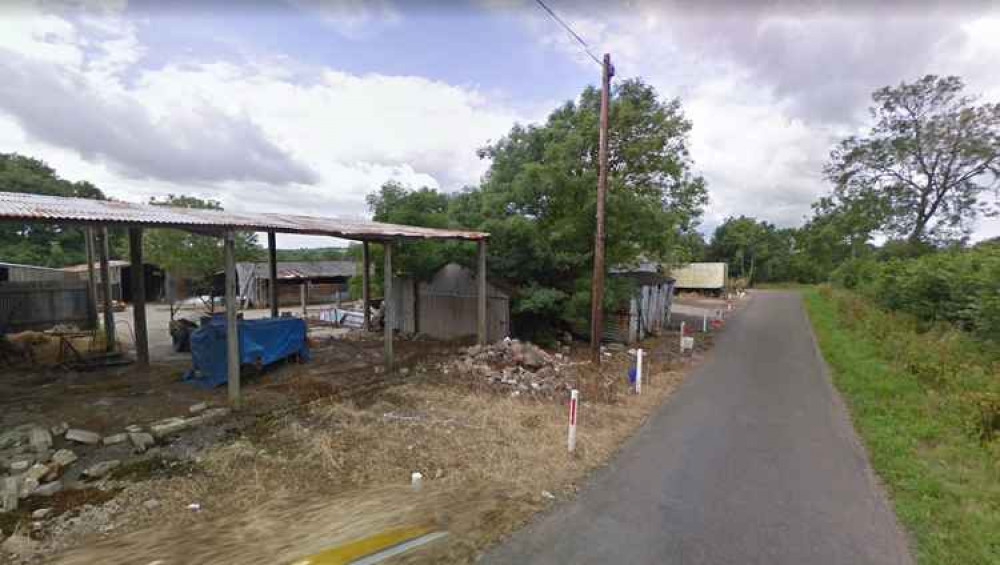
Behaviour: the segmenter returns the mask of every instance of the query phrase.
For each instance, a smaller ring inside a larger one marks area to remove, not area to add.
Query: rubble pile
[[[205,402],[191,406],[187,417],[176,417],[155,422],[148,426],[130,425],[122,432],[104,436],[92,431],[70,427],[66,422],[48,428],[35,424],[28,424],[0,431],[0,512],[16,511],[20,501],[30,496],[49,497],[65,489],[71,489],[108,477],[130,453],[142,454],[159,443],[167,443],[172,435],[227,415],[229,410],[225,408],[209,408]]]
[[[551,354],[528,342],[507,338],[493,344],[472,346],[465,349],[462,355],[444,363],[440,368],[443,374],[481,381],[493,387],[509,390],[512,395],[528,394],[542,396],[552,396],[573,389],[578,377],[576,366],[581,363],[571,361],[562,353]]]

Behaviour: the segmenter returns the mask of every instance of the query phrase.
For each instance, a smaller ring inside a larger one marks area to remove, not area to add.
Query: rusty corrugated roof
[[[231,229],[253,231],[323,235],[355,240],[384,240],[398,238],[421,239],[451,239],[480,240],[488,237],[489,233],[473,231],[431,228],[341,219],[337,218],[265,213],[237,213],[225,211],[168,207],[124,202],[0,192],[0,221],[7,220],[92,224],[110,224],[151,227],[171,227],[199,231],[221,231]]]

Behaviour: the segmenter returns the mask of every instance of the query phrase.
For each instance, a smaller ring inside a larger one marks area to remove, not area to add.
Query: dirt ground
[[[576,453],[566,451],[566,399],[520,395],[440,368],[466,344],[397,340],[401,372],[388,378],[381,370],[381,341],[330,340],[316,346],[312,363],[291,364],[252,378],[246,389],[247,408],[217,422],[183,434],[141,456],[130,457],[108,478],[42,501],[30,496],[16,516],[0,517],[5,535],[15,530],[31,545],[21,562],[86,563],[289,563],[333,545],[401,525],[427,525],[450,532],[448,537],[394,560],[399,563],[470,562],[485,548],[561,498],[570,497],[589,470],[607,461],[617,448],[674,389],[711,347],[712,334],[696,335],[697,349],[693,357],[678,358],[675,331],[643,343],[648,355],[642,396],[631,394],[626,377],[632,357],[620,347],[608,352],[600,370],[580,369],[580,429]],[[144,375],[128,367],[96,373],[26,372],[0,376],[0,430],[29,421],[49,426],[64,422],[107,434],[129,425],[180,415],[198,401],[223,406],[225,390],[206,391],[177,380],[187,364],[160,364]],[[589,351],[579,343],[559,354],[583,366]],[[37,508],[53,508],[52,514],[39,524],[29,517]],[[417,492],[408,486],[413,471],[424,475],[423,487]]]

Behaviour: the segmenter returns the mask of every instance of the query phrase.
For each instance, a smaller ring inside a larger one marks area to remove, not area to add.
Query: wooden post
[[[94,233],[92,226],[86,226],[84,230],[86,259],[87,263],[88,287],[88,297],[89,303],[88,316],[92,328],[97,329],[99,325],[97,311],[98,298],[95,265]]]
[[[112,304],[112,287],[110,278],[108,230],[102,225],[97,235],[99,240],[97,243],[100,265],[100,270],[101,286],[103,295],[102,299],[104,311],[103,315],[104,323],[106,345],[104,349],[108,352],[113,352],[116,348],[116,335],[114,315]]]
[[[136,360],[141,367],[149,367],[149,352],[146,313],[146,296],[142,242],[142,228],[129,228],[130,263],[131,283]]]
[[[478,240],[478,274],[477,281],[478,285],[477,304],[477,342],[481,345],[486,344],[488,340],[487,329],[487,282],[486,259],[486,239]]]
[[[364,241],[362,246],[363,256],[362,291],[363,310],[364,314],[363,318],[364,322],[363,327],[365,331],[371,331],[370,297],[370,258],[369,241]]]
[[[226,231],[224,242],[225,266],[225,294],[227,350],[228,399],[233,408],[239,408],[241,404],[240,379],[239,333],[237,315],[236,291],[235,240],[234,232]]]
[[[599,167],[596,210],[596,223],[592,286],[591,333],[591,350],[592,360],[596,365],[601,362],[600,344],[602,335],[603,321],[604,259],[605,235],[605,196],[607,188],[608,150],[608,126],[610,78],[613,74],[609,55],[605,53],[602,68],[602,85],[600,115],[599,146],[598,163]]]
[[[269,302],[271,317],[274,318],[279,317],[278,287],[277,270],[276,243],[276,234],[272,230],[268,235],[269,276]]]
[[[384,348],[385,366],[386,374],[390,374],[393,370],[394,363],[393,352],[393,325],[395,314],[393,306],[392,287],[393,274],[392,265],[392,255],[393,245],[391,241],[385,241],[383,245],[384,249],[383,304]]]

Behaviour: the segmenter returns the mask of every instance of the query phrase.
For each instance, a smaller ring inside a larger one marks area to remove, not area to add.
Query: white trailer
[[[728,280],[728,264],[724,262],[699,262],[697,263],[690,263],[673,269],[669,275],[675,279],[675,289],[682,290],[714,291],[721,292],[726,288]]]

